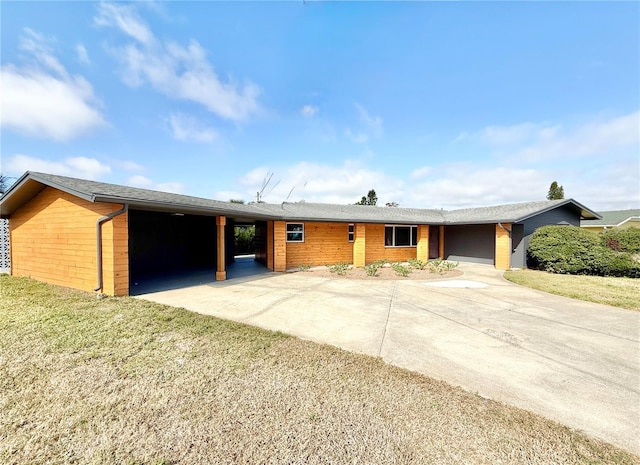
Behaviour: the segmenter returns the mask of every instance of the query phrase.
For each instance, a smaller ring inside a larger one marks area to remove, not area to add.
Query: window
[[[286,223],[286,242],[304,242],[304,223]]]
[[[394,225],[392,226],[385,226],[385,247],[415,247],[417,243],[417,226]]]
[[[348,241],[350,242],[354,242],[354,224],[349,224],[348,227]]]

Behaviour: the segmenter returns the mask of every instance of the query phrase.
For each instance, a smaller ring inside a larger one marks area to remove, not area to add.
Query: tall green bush
[[[528,250],[528,263],[529,267],[561,274],[572,274],[587,275],[640,277],[640,263],[636,262],[629,253],[615,251],[601,244],[601,238],[579,227],[567,226],[545,226],[536,230],[532,236]]]
[[[618,228],[606,230],[600,234],[601,244],[615,251],[626,252],[634,254],[640,254],[640,228],[631,227],[633,228],[621,229]]]
[[[237,255],[254,254],[255,252],[255,226],[236,226],[234,232],[235,252]]]

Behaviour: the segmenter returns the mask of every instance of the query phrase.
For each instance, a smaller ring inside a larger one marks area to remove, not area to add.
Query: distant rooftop
[[[581,226],[601,226],[614,227],[619,226],[624,223],[633,218],[640,219],[640,209],[629,209],[626,210],[602,211],[597,213],[601,216],[601,219],[587,220],[581,221]]]

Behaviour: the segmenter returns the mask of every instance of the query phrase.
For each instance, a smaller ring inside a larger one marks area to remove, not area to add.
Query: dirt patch
[[[413,269],[406,277],[398,275],[394,269],[389,266],[385,266],[380,268],[375,276],[368,276],[364,268],[351,268],[342,275],[330,271],[328,267],[324,266],[322,267],[316,267],[301,272],[313,274],[313,276],[330,278],[345,279],[382,280],[433,280],[457,277],[463,275],[462,271],[456,269],[447,271],[441,273],[425,270]]]

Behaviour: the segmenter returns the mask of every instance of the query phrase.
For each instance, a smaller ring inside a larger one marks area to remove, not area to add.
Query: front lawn
[[[634,310],[640,310],[640,279],[612,277],[554,274],[542,271],[530,270],[505,271],[504,277],[512,282],[539,290],[559,295]]]
[[[377,359],[182,310],[129,298],[96,299],[93,295],[38,283],[31,280],[0,275],[0,464],[239,464],[418,464],[422,463],[525,464],[639,464],[640,458],[541,417],[473,394],[418,374],[392,367]]]

